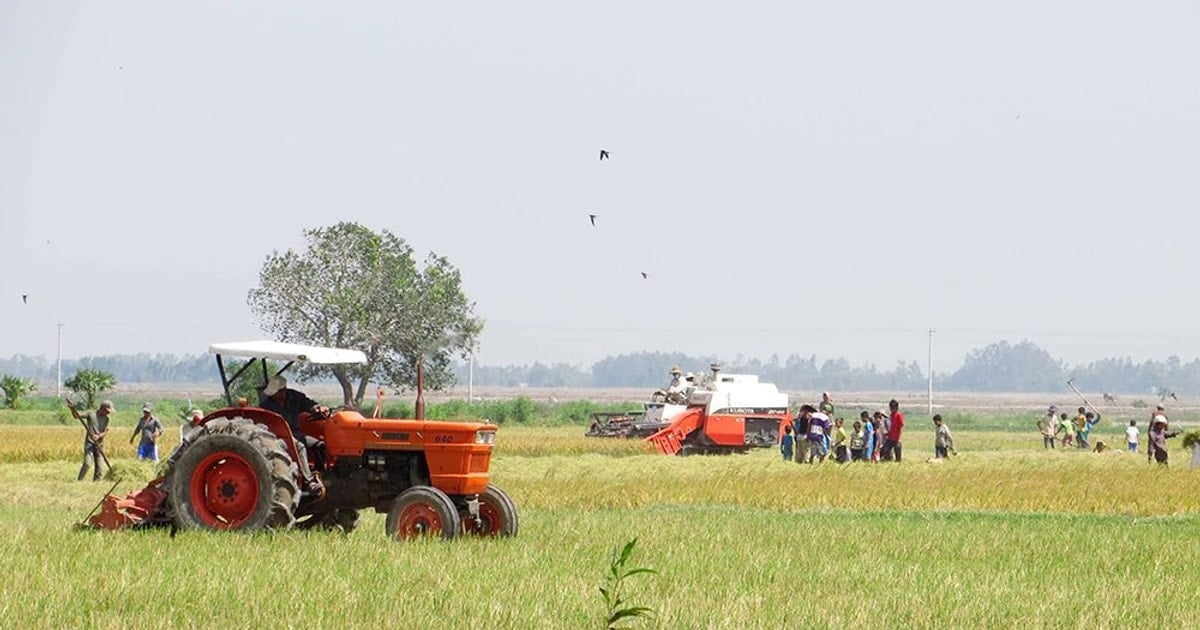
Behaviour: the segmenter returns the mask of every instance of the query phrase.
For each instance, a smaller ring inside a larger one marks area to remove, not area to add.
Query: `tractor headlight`
[[[475,435],[475,444],[479,444],[494,445],[496,431],[492,430],[483,430],[477,432]]]

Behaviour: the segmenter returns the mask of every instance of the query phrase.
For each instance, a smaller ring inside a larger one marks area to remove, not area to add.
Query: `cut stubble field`
[[[516,539],[397,543],[385,539],[382,515],[367,514],[358,530],[348,535],[296,532],[249,536],[182,532],[172,539],[166,531],[83,532],[71,529],[111,483],[75,482],[80,434],[63,426],[0,426],[0,532],[8,552],[0,555],[0,571],[15,577],[0,605],[0,616],[13,626],[168,627],[347,625],[390,623],[437,628],[469,624],[502,627],[602,627],[604,609],[598,592],[611,548],[638,537],[635,565],[654,567],[659,574],[634,577],[629,601],[657,611],[645,625],[665,627],[905,626],[950,627],[1193,625],[1200,578],[1193,565],[1200,554],[1200,476],[1177,449],[1170,469],[1147,465],[1144,454],[1043,451],[1035,433],[995,430],[1004,424],[983,422],[980,429],[956,431],[961,456],[941,464],[930,464],[932,434],[926,429],[907,432],[905,463],[799,465],[781,461],[775,451],[718,457],[667,458],[653,453],[644,442],[583,438],[581,428],[502,427],[492,473],[521,509],[521,533]],[[140,488],[154,468],[131,463],[132,450],[114,449],[114,461],[129,477],[117,490]]]

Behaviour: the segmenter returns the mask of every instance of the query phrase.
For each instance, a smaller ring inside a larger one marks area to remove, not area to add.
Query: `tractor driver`
[[[320,492],[324,489],[318,478],[314,476],[309,467],[307,456],[308,447],[316,446],[319,441],[300,432],[300,414],[306,412],[312,414],[325,415],[329,414],[329,408],[320,405],[299,391],[288,388],[286,378],[278,374],[271,377],[262,392],[261,407],[279,414],[285,419],[292,431],[298,456],[298,464],[300,471],[308,486],[306,489],[310,492]]]

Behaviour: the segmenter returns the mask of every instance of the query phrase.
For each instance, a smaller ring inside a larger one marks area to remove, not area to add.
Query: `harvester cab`
[[[296,363],[335,364],[366,363],[360,351],[266,341],[213,344],[209,350],[216,358],[228,407],[213,411],[190,427],[168,461],[165,475],[122,500],[110,495],[101,503],[102,511],[89,522],[100,527],[170,523],[179,528],[251,531],[297,527],[352,531],[358,524],[360,510],[369,508],[387,514],[386,533],[397,540],[430,534],[447,538],[463,534],[509,536],[518,532],[518,514],[509,496],[489,482],[489,470],[497,426],[486,422],[440,421],[368,418],[351,408],[337,408],[326,417],[314,414],[300,417],[298,436],[279,413],[231,397],[237,379],[261,374],[264,386],[270,379],[268,359],[286,362],[277,375]],[[308,463],[322,481],[324,493],[304,493],[297,436],[316,446]],[[230,376],[224,358],[232,355],[249,360]],[[137,512],[122,506],[137,505]]]

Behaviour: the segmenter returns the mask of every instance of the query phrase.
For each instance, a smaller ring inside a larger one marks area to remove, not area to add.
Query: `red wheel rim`
[[[233,529],[244,523],[254,512],[260,500],[259,481],[252,465],[240,455],[230,452],[219,452],[207,456],[199,464],[192,475],[189,489],[195,514],[207,526],[218,529]]]
[[[417,502],[404,507],[397,520],[395,536],[401,540],[432,534],[440,534],[442,527],[442,520],[437,511],[428,505]]]
[[[491,502],[481,501],[479,505],[479,517],[477,526],[473,526],[475,522],[470,519],[464,520],[464,530],[470,533],[487,536],[494,536],[500,533],[502,522],[502,517],[500,511]]]

